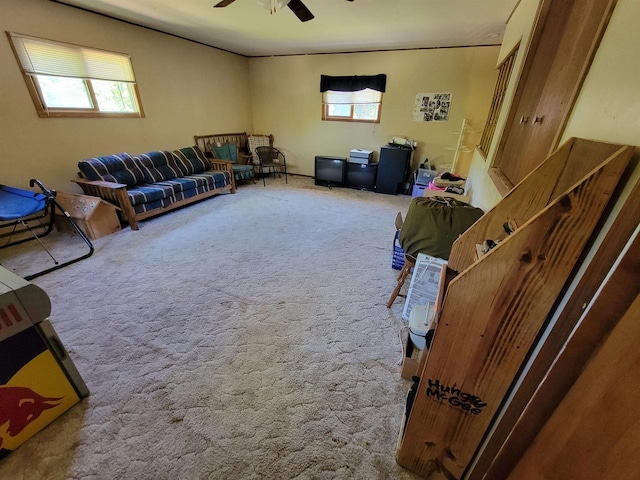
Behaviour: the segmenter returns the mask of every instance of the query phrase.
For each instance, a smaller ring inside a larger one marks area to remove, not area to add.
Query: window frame
[[[509,54],[504,59],[497,68],[498,70],[498,77],[496,81],[494,92],[490,109],[482,134],[479,144],[477,147],[484,157],[487,158],[495,133],[499,116],[503,105],[509,83],[515,64],[520,45],[519,41]]]
[[[380,123],[382,105],[382,101],[379,102],[375,102],[378,106],[377,111],[377,117],[374,119],[364,119],[354,118],[355,107],[355,103],[348,104],[322,103],[322,121],[337,121],[359,123],[370,123],[375,124]],[[329,114],[329,109],[330,105],[350,105],[350,117],[342,116],[333,116]]]
[[[6,31],[6,34],[30,95],[39,117],[44,118],[58,117],[77,118],[144,118],[145,115],[132,63],[129,55],[117,52],[53,40],[10,32]],[[119,80],[103,78],[92,78],[70,75],[66,76],[43,73],[35,73],[26,71],[23,65],[13,40],[14,37],[29,38],[53,45],[67,46],[72,48],[90,50],[117,55],[127,59],[134,80],[126,82]],[[43,90],[38,79],[38,75],[52,77],[72,78],[82,80],[88,97],[93,107],[87,108],[53,107],[47,106]],[[99,80],[120,83],[126,83],[130,89],[137,111],[129,112],[100,111],[92,80]]]

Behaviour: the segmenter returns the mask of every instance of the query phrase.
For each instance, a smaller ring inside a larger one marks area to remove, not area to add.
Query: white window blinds
[[[126,82],[136,82],[129,55],[95,49],[18,34],[11,33],[10,36],[23,70],[26,74],[33,74]]]
[[[326,104],[364,104],[381,103],[383,93],[372,89],[361,90],[352,92],[336,91],[328,90],[322,93],[323,97],[322,101]]]

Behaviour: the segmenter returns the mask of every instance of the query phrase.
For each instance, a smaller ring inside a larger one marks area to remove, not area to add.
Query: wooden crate
[[[411,380],[413,376],[418,375],[418,369],[422,352],[418,349],[415,346],[408,336],[403,346],[404,351],[401,375],[402,379]]]
[[[116,232],[121,230],[121,226],[117,214],[117,207],[114,206],[97,197],[60,192],[56,194],[56,200],[69,214],[89,239],[94,240]],[[56,211],[56,228],[60,231],[73,231],[72,227],[67,220],[62,217],[59,211]]]

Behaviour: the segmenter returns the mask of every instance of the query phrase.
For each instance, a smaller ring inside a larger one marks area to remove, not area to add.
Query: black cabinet
[[[376,193],[397,194],[404,190],[404,184],[409,177],[410,171],[410,164],[412,151],[409,147],[390,145],[381,148],[378,166],[376,185]]]

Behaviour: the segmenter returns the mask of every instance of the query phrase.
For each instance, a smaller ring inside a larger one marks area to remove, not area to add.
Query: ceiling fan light
[[[258,0],[258,4],[264,8],[270,11],[272,14],[286,6],[291,0]]]

